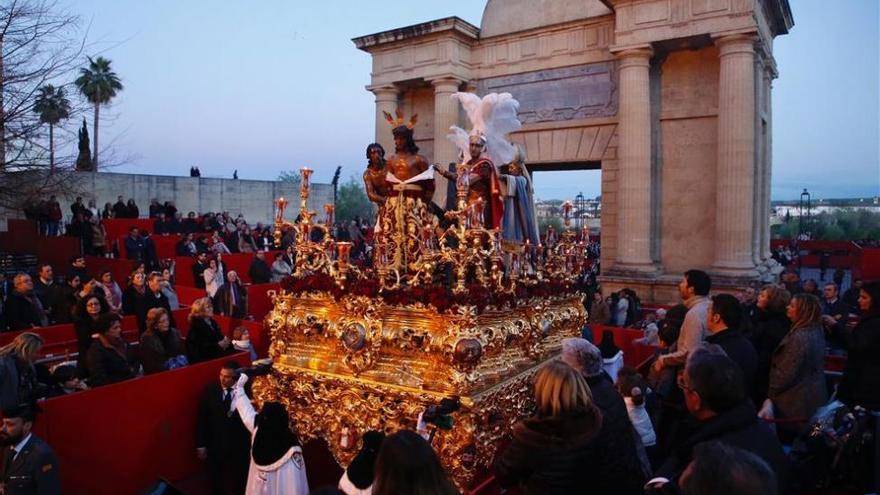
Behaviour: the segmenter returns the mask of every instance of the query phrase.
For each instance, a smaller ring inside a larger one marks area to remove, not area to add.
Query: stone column
[[[368,88],[375,96],[376,108],[375,141],[383,146],[386,152],[386,156],[393,154],[395,147],[392,132],[392,127],[387,121],[383,112],[387,112],[393,116],[398,108],[398,101],[400,90],[396,87],[392,85]]]
[[[649,47],[622,50],[617,53],[619,78],[618,170],[618,241],[616,270],[654,272],[656,268],[651,257],[651,134],[651,109],[649,79],[650,60],[654,51]]]
[[[751,35],[731,35],[715,39],[720,53],[720,71],[718,117],[718,139],[715,254],[713,269],[722,275],[752,277],[757,274],[752,256],[753,217],[755,177],[755,98],[754,49],[755,37]]]
[[[458,161],[458,155],[459,151],[453,143],[446,137],[449,133],[450,126],[459,124],[459,112],[460,104],[457,100],[453,100],[451,96],[458,91],[464,81],[457,78],[448,77],[431,80],[434,90],[434,134],[432,163],[436,163],[445,168],[449,163]],[[435,173],[435,192],[433,200],[438,206],[444,207],[446,199],[447,181],[443,176]]]
[[[764,87],[765,100],[764,102],[765,106],[764,113],[766,117],[766,132],[764,144],[764,161],[762,170],[763,176],[762,206],[764,211],[761,232],[762,236],[761,241],[761,258],[766,260],[771,258],[770,241],[770,212],[771,190],[772,162],[772,81],[776,76],[776,72],[771,63],[767,63],[765,67],[762,80]]]

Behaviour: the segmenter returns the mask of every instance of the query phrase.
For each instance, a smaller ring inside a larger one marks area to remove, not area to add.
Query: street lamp
[[[575,207],[577,211],[577,218],[576,225],[578,228],[583,227],[585,220],[584,213],[586,206],[585,199],[582,192],[575,196]]]
[[[799,229],[801,236],[808,231],[810,221],[811,209],[811,195],[805,187],[800,196],[799,207]]]

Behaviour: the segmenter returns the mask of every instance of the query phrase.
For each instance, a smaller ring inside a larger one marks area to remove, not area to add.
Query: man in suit
[[[21,405],[3,410],[2,428],[0,426],[0,442],[7,450],[5,451],[2,481],[2,494],[7,495],[52,495],[61,493],[61,488],[58,461],[50,447],[41,439],[31,433],[35,416],[34,407],[27,405]]]
[[[209,265],[208,259],[206,253],[199,253],[196,261],[192,266],[194,282],[196,288],[205,289],[206,285],[203,274],[205,270]]]
[[[199,405],[196,432],[197,457],[207,463],[213,487],[213,494],[244,494],[250,459],[250,435],[242,423],[239,415],[232,404],[233,388],[238,378],[236,370],[240,365],[234,361],[227,361],[220,370],[219,381],[209,384],[203,392]]]

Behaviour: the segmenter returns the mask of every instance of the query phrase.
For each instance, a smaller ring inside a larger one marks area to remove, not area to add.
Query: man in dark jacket
[[[205,270],[209,265],[208,259],[206,253],[200,252],[197,257],[196,262],[192,265],[192,269],[194,282],[196,288],[202,289],[206,289],[206,283],[203,275]]]
[[[271,278],[271,270],[265,259],[265,254],[262,252],[257,252],[249,268],[249,274],[253,284],[265,284],[270,282]]]
[[[693,420],[670,443],[672,448],[668,457],[655,474],[675,482],[692,459],[694,448],[700,443],[714,440],[751,452],[765,461],[773,470],[779,482],[780,493],[785,493],[788,468],[788,461],[776,436],[769,427],[758,420],[756,411],[744,390],[741,368],[729,357],[707,348],[697,348],[689,357],[684,371],[680,376],[679,385],[684,392],[685,404]]]
[[[143,299],[143,304],[136,308],[135,313],[140,333],[143,333],[146,329],[146,316],[150,309],[157,308],[164,308],[168,314],[171,328],[177,328],[170,306],[168,299],[161,291],[162,275],[157,272],[153,272],[148,276],[147,283],[148,287],[146,292],[146,296]]]
[[[706,342],[720,346],[725,352],[742,370],[746,394],[751,397],[755,390],[758,362],[757,353],[753,345],[743,334],[740,329],[743,311],[739,301],[733,296],[729,294],[719,294],[712,297],[712,302],[709,306],[707,325],[708,335]]]
[[[193,240],[193,235],[190,233],[186,233],[181,240],[176,243],[175,250],[177,256],[195,256],[198,252],[195,242]]]
[[[145,243],[143,239],[140,235],[140,230],[136,227],[131,227],[129,234],[125,239],[126,257],[127,259],[134,260],[138,262],[145,262],[146,255],[145,250]]]
[[[48,326],[48,319],[40,301],[33,291],[33,283],[31,277],[24,273],[18,273],[14,279],[14,290],[7,298],[4,309],[6,321],[10,330],[20,330]]]
[[[38,277],[34,284],[34,292],[40,300],[40,301],[47,316],[53,312],[53,308],[61,302],[60,299],[64,297],[64,290],[54,282],[54,274],[52,266],[46,263],[38,265]]]
[[[127,218],[128,216],[128,209],[124,200],[123,201],[123,196],[119,195],[116,203],[112,207],[114,218],[118,219]]]
[[[219,381],[210,384],[205,388],[199,403],[195,442],[199,459],[207,462],[214,487],[212,493],[233,494],[244,493],[250,458],[250,434],[245,428],[238,413],[232,405],[233,389],[238,377],[236,371],[240,365],[234,361],[226,362],[220,372]]]
[[[49,446],[44,441],[33,434],[32,429],[35,417],[34,407],[27,405],[20,405],[3,410],[2,430],[0,428],[0,444],[7,447],[2,479],[3,493],[7,495],[53,495],[61,493],[61,487],[57,457]]]
[[[236,318],[244,318],[246,315],[246,292],[242,286],[237,274],[234,270],[230,270],[226,275],[226,282],[217,290],[214,301],[215,308],[221,315]]]

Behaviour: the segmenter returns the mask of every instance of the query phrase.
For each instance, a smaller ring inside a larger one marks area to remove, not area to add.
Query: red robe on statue
[[[483,198],[485,207],[484,214],[484,225],[486,229],[501,229],[503,214],[503,201],[500,182],[496,169],[492,161],[485,157],[480,157],[477,161],[471,164],[470,174],[480,176],[481,180],[470,184],[471,189],[469,193],[469,202],[479,197]]]

